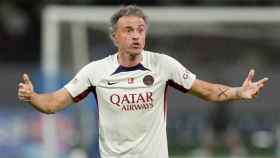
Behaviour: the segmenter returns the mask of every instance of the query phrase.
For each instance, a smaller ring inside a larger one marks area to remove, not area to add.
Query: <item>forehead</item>
[[[117,24],[119,27],[123,27],[134,26],[134,27],[141,26],[145,26],[145,22],[143,18],[136,16],[123,16],[118,20]]]

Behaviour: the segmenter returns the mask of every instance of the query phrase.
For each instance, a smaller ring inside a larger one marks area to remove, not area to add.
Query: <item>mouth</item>
[[[138,42],[133,42],[131,46],[132,46],[132,48],[136,49],[140,49],[141,47],[140,43]]]

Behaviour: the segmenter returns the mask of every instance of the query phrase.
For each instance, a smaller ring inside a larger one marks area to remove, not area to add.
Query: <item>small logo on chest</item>
[[[134,78],[128,78],[128,84],[133,84],[134,82]]]

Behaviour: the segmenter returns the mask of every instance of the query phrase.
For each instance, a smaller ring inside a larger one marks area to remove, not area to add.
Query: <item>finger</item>
[[[264,78],[256,82],[258,84],[256,85],[264,84],[270,79],[266,77],[267,78]]]
[[[18,99],[21,100],[26,100],[26,97],[22,96],[18,96]]]
[[[24,100],[24,97],[20,96],[18,96],[18,99],[22,101]]]
[[[27,74],[23,74],[22,77],[23,80],[25,84],[27,84],[31,83],[31,82],[28,75]]]
[[[25,92],[18,92],[18,96],[23,97],[27,97],[29,95]]]
[[[31,92],[21,89],[19,89],[18,92],[18,94],[27,95],[31,94],[29,93]]]
[[[249,85],[251,83],[254,76],[254,69],[251,69],[248,74],[242,85],[242,86],[247,85]]]
[[[32,101],[28,98],[24,97],[18,97],[19,100],[24,101]]]
[[[28,94],[18,93],[18,98],[21,99],[26,100],[30,100],[31,96]]]
[[[18,94],[18,98],[21,99],[23,99],[28,98],[22,94]]]
[[[252,81],[253,77],[254,77],[255,71],[256,70],[252,69],[249,71],[249,73],[247,77],[247,81]]]
[[[19,83],[18,86],[18,88],[24,88],[24,84],[23,83]]]
[[[26,93],[25,90],[19,89],[18,91],[18,95],[22,95],[22,94]]]
[[[18,96],[27,97],[31,97],[31,93],[26,91],[22,91],[24,92],[18,92]]]

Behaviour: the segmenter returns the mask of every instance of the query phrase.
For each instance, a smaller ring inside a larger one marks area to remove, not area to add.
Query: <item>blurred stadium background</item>
[[[1,89],[0,108],[0,158],[48,158],[52,157],[67,158],[86,158],[93,157],[97,146],[96,142],[97,136],[96,107],[91,95],[78,105],[74,105],[55,115],[45,116],[36,111],[31,107],[17,100],[17,85],[23,72],[29,73],[37,91],[53,90],[65,84],[75,73],[82,66],[89,61],[96,60],[111,54],[115,50],[108,35],[108,24],[60,22],[58,32],[49,32],[49,27],[53,26],[50,20],[46,22],[46,12],[50,6],[58,5],[63,8],[74,7],[116,7],[122,4],[135,4],[146,7],[171,8],[187,7],[184,9],[215,10],[248,9],[267,10],[270,14],[259,18],[270,17],[277,19],[280,1],[276,0],[144,0],[127,1],[99,0],[39,0],[35,1],[4,0],[0,1],[0,49]],[[186,23],[186,25],[173,24],[151,24],[147,40],[147,49],[168,54],[176,58],[197,75],[201,79],[233,85],[240,85],[250,68],[256,68],[256,78],[269,77],[270,81],[257,99],[250,102],[240,101],[218,104],[205,102],[194,97],[184,95],[170,88],[168,93],[169,97],[167,126],[169,146],[171,158],[196,157],[280,157],[280,152],[279,91],[278,93],[280,76],[279,72],[280,22],[280,20],[261,22],[220,22],[206,23],[198,21],[194,24]],[[59,75],[49,79],[44,72],[47,63],[42,62],[48,58],[52,58],[51,54],[56,48],[59,53],[57,66],[54,61],[50,67],[54,68],[59,67],[56,71]],[[47,37],[53,39],[52,33],[59,38],[48,46]],[[232,16],[239,11],[233,10]]]

